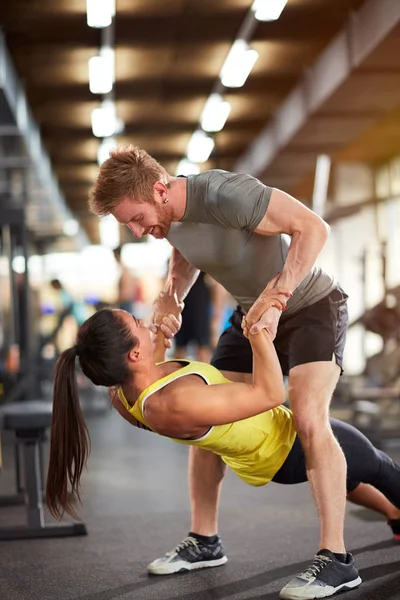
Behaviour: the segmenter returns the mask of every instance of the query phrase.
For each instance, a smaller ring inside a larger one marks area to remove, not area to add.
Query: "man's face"
[[[171,224],[171,219],[168,206],[161,204],[157,201],[153,204],[146,202],[138,202],[130,198],[124,198],[112,213],[118,222],[127,226],[135,237],[139,239],[144,235],[149,234],[158,239],[165,238],[168,234]]]

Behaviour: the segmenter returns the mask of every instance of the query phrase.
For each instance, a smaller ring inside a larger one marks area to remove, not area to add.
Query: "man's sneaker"
[[[162,557],[155,560],[148,565],[147,569],[149,573],[156,575],[167,575],[179,572],[209,567],[216,567],[225,564],[228,560],[223,550],[221,539],[218,537],[214,544],[205,544],[193,536],[188,536],[177,546],[171,551],[167,553]]]
[[[391,528],[393,533],[393,538],[398,541],[400,542],[400,519],[391,519],[393,520],[388,520],[388,524]]]
[[[337,559],[331,551],[325,549],[318,552],[310,566],[304,571],[289,582],[280,592],[280,598],[287,600],[304,600],[329,597],[339,591],[345,591],[356,587],[361,584],[361,579],[355,566],[352,555],[348,552],[346,563],[343,563]]]

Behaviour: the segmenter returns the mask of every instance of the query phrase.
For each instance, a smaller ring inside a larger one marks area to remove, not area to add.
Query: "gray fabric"
[[[221,283],[247,312],[270,280],[283,269],[290,243],[290,237],[285,235],[263,236],[253,232],[264,216],[267,210],[272,190],[256,179],[248,175],[231,173],[220,170],[213,170],[187,177],[187,204],[185,213],[181,221],[172,225],[167,239],[194,266],[210,275],[217,281]],[[299,310],[305,306],[315,303],[330,293],[337,285],[333,278],[315,265],[295,291],[288,303],[287,314]]]

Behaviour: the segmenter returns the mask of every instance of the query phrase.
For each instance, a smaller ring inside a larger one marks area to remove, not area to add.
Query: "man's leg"
[[[315,501],[320,521],[320,549],[325,548],[337,553],[345,553],[344,537],[343,539],[346,497],[346,461],[343,453],[333,434],[329,421],[329,405],[340,374],[340,369],[334,360],[330,362],[318,362],[299,365],[291,369],[289,375],[289,399],[296,423],[296,427],[306,458],[307,474]]]
[[[181,571],[208,567],[219,566],[227,562],[218,533],[218,510],[223,478],[226,471],[226,465],[218,455],[198,447],[193,446],[189,448],[188,476],[191,511],[191,529],[188,536],[172,551],[150,563],[147,568],[150,573],[158,575],[170,574]],[[252,378],[251,374],[238,373],[222,371],[225,377],[232,381],[251,382]]]
[[[191,532],[204,536],[213,536],[218,534],[218,514],[219,500],[222,487],[222,483],[226,470],[226,466],[218,455],[198,447],[191,446],[189,450],[188,472],[189,490],[191,510]]]
[[[223,478],[226,471],[226,466],[218,455],[203,449],[197,447],[191,446],[189,450],[189,487],[191,510],[191,531],[204,536],[212,536],[218,534],[218,508]],[[251,374],[222,371],[223,375],[231,381],[251,383],[252,379]]]
[[[289,600],[309,599],[330,596],[339,591],[344,591],[358,586],[361,582],[351,554],[345,552],[343,535],[346,497],[346,459],[332,431],[328,416],[330,400],[341,370],[333,359],[332,362],[325,361],[305,363],[292,368],[289,373],[289,398],[294,415],[298,434],[304,451],[307,473],[315,501],[320,521],[320,540],[319,551],[308,568],[289,582],[280,592],[280,597]]]

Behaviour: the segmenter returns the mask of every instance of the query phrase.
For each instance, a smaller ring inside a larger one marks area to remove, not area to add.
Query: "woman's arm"
[[[266,411],[279,405],[285,401],[285,391],[279,362],[272,342],[268,333],[264,330],[258,334],[249,336],[253,351],[253,384],[236,383],[212,385],[206,386],[199,381],[182,379],[146,401],[146,419],[152,428],[161,431],[169,430],[169,436],[184,437],[193,433],[198,428],[229,423],[247,418]]]

